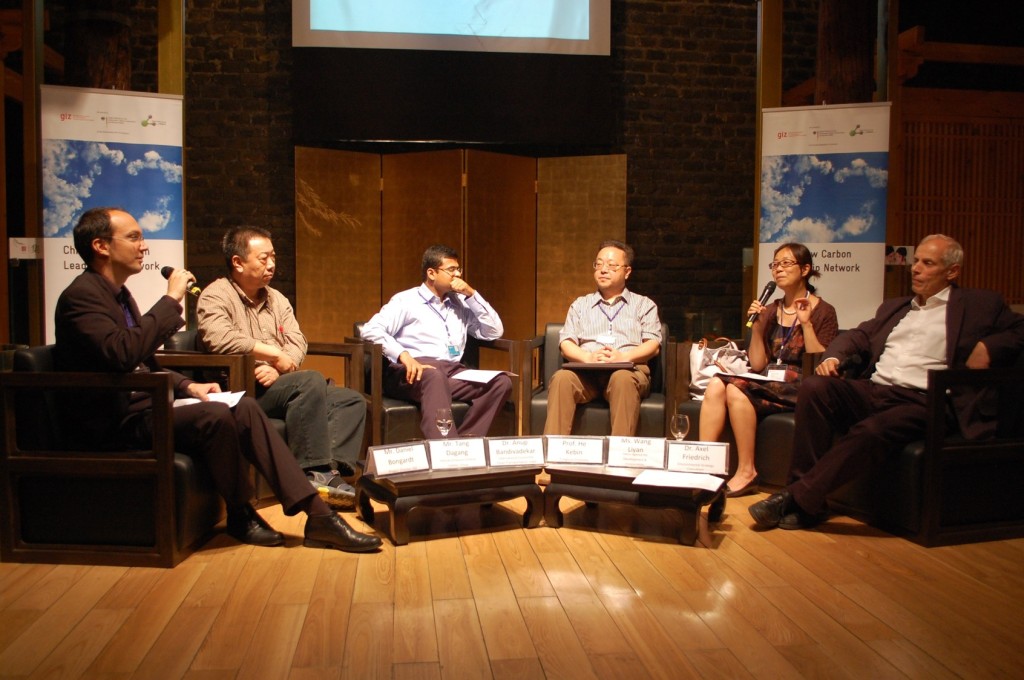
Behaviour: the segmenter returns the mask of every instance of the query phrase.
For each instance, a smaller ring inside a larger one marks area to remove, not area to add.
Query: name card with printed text
[[[607,465],[617,467],[665,469],[665,438],[627,437],[612,436],[607,438],[609,443]]]
[[[488,438],[487,447],[489,462],[491,467],[513,466],[544,465],[544,444],[542,436],[529,437]]]
[[[729,444],[717,442],[675,441],[668,441],[668,464],[666,468],[670,471],[715,474],[728,474],[729,468]]]
[[[431,464],[431,470],[445,470],[486,467],[487,465],[484,443],[484,438],[471,438],[437,439],[428,440]]]
[[[600,465],[604,463],[604,437],[580,437],[547,435],[546,440],[546,462],[551,463],[588,464]]]
[[[392,474],[429,470],[430,465],[425,444],[420,442],[400,445],[381,447],[369,447],[367,457],[366,474],[372,474],[378,476],[384,476]]]

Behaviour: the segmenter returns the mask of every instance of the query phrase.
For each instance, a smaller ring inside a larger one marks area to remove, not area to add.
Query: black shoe
[[[735,490],[731,489],[728,485],[725,488],[725,494],[727,498],[737,498],[755,493],[758,489],[758,480],[756,476],[745,485]]]
[[[283,545],[284,541],[283,535],[272,528],[257,512],[251,505],[247,504],[240,508],[229,511],[227,521],[227,533],[240,542],[252,545],[271,547]]]
[[[304,533],[305,537],[304,546],[309,547],[332,548],[348,552],[368,552],[379,548],[382,543],[380,538],[376,536],[357,532],[336,514],[332,512],[328,515],[318,516],[312,515],[307,518]]]
[[[787,530],[804,529],[810,529],[828,520],[828,512],[815,514],[805,512],[805,511],[797,506],[797,509],[793,512],[788,513],[782,517],[778,524],[778,528]]]
[[[789,491],[784,489],[778,493],[774,493],[766,499],[753,504],[747,509],[759,528],[766,529],[777,527],[783,517],[792,512],[798,507],[793,500]]]

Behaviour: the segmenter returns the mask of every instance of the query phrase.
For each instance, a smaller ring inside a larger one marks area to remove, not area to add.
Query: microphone
[[[187,291],[192,295],[197,297],[201,294],[202,290],[193,280],[188,284]],[[170,266],[163,266],[160,271],[161,275],[168,280],[174,271],[174,268]]]
[[[776,289],[776,283],[773,281],[769,281],[765,286],[758,300],[761,305],[765,305]],[[756,313],[750,315],[746,324],[746,328],[750,328],[759,315]]]
[[[847,357],[842,360],[837,367],[837,372],[844,378],[851,378],[860,371],[863,361],[862,357],[858,354],[854,354]]]

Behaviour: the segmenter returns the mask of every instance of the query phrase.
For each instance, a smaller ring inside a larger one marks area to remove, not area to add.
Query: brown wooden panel
[[[916,90],[904,87],[901,125],[903,181],[893,188],[899,191],[900,211],[887,241],[914,244],[930,233],[944,233],[957,239],[964,247],[965,257],[962,280],[964,286],[987,288],[1001,292],[1011,304],[1024,302],[1024,271],[1019,264],[1019,254],[1024,252],[1024,117],[1019,113],[1024,107],[1024,96],[1019,93],[982,93],[959,91]]]
[[[463,261],[467,281],[480,290],[502,317],[506,338],[521,339],[532,337],[534,330],[536,286],[536,159],[469,150],[466,157],[467,178],[466,249]]]
[[[538,159],[537,291],[536,332],[541,334],[546,323],[564,321],[569,304],[577,297],[595,289],[591,264],[600,242],[606,239],[626,240],[626,155],[547,158]]]
[[[463,226],[463,150],[442,151],[387,155],[383,157],[382,236],[380,243],[382,257],[381,278],[383,300],[387,300],[395,293],[416,285],[422,281],[420,269],[423,251],[432,244],[445,244],[462,253],[464,249]]]
[[[304,333],[311,342],[336,342],[351,334],[354,321],[367,319],[380,308],[381,300],[381,252],[380,155],[373,154],[295,147],[296,209],[296,313]]]

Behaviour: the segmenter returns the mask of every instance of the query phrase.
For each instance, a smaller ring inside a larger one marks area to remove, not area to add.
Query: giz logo
[[[62,121],[72,120],[71,119],[73,115],[72,113],[61,113],[59,114],[61,122]]]
[[[788,132],[784,131],[780,131],[778,132],[777,133],[777,138],[780,139],[788,137]]]

